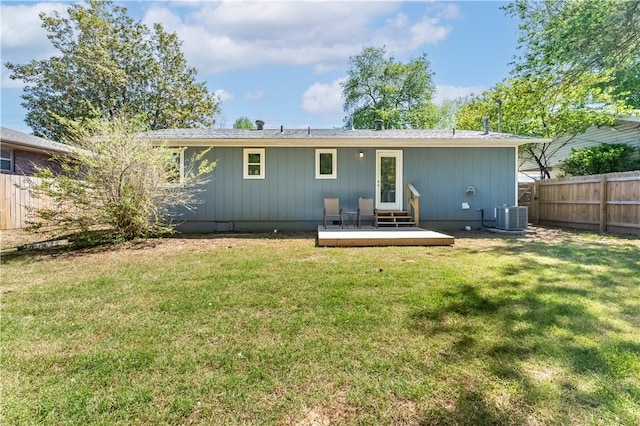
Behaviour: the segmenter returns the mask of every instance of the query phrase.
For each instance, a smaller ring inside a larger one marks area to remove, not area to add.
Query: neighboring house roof
[[[67,153],[71,152],[71,148],[69,146],[25,133],[20,131],[3,127],[0,127],[0,140],[3,145],[7,145],[11,148],[17,148],[29,151],[35,151],[51,153]]]
[[[528,143],[536,143],[551,142],[549,140],[497,133],[484,134],[478,131],[456,130],[398,130],[392,129],[378,130],[309,129],[271,129],[257,130],[235,129],[175,129],[159,130],[146,133],[142,137],[161,140],[171,146],[214,146],[289,147],[314,147],[322,145],[329,145],[345,147],[370,147],[374,139],[376,147],[403,147],[407,146],[424,147],[494,147],[498,146],[513,147]]]
[[[603,143],[616,143],[627,144],[640,150],[640,117],[621,117],[616,119],[613,126],[592,126],[583,133],[573,136],[564,136],[557,139],[552,142],[553,146],[550,150],[552,154],[548,165],[556,171],[560,163],[571,155],[572,149],[582,149],[597,146]],[[527,161],[519,168],[522,170],[538,170],[538,166],[533,161]]]

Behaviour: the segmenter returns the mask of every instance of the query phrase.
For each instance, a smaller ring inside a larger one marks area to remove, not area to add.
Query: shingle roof
[[[168,129],[149,132],[150,137],[173,139],[295,139],[303,138],[326,139],[479,139],[495,140],[512,139],[527,140],[527,137],[500,133],[490,133],[486,135],[480,131],[458,130],[400,130],[392,129],[376,131],[372,130],[319,129],[276,129],[253,130],[240,129]]]
[[[314,129],[273,129],[257,130],[237,129],[174,129],[158,130],[146,133],[140,137],[162,140],[169,145],[180,146],[304,146],[332,145],[354,147],[377,146],[381,147],[422,146],[460,147],[509,146],[516,146],[526,143],[549,142],[545,139],[537,139],[508,134],[494,133],[484,134],[480,131],[458,130],[375,130]]]
[[[50,152],[64,152],[66,153],[71,152],[71,148],[66,145],[19,131],[3,127],[0,127],[0,139],[2,143],[6,143],[14,145],[18,145],[25,148],[35,149]]]

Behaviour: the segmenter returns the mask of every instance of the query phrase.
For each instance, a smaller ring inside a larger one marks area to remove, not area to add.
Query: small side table
[[[358,212],[356,211],[343,211],[344,216],[345,214],[345,219],[344,224],[345,228],[348,228],[349,226],[350,225],[355,228],[357,227],[357,216]]]

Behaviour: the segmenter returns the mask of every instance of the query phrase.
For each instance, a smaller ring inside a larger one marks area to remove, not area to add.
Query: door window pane
[[[382,157],[380,160],[380,180],[381,178],[380,187],[380,201],[387,203],[396,203],[396,157]]]

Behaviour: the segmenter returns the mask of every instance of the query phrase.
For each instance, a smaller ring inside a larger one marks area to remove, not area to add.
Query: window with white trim
[[[315,163],[316,179],[337,179],[337,149],[315,149]]]
[[[243,149],[243,171],[244,179],[265,179],[265,149]]]
[[[0,149],[0,170],[3,172],[13,172],[13,154],[12,150],[8,149]]]

